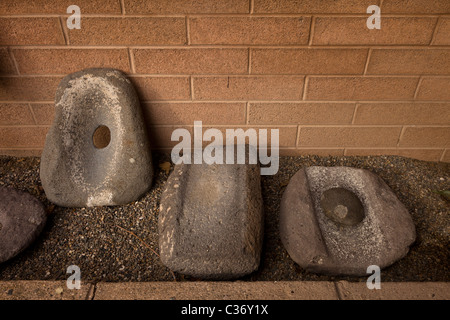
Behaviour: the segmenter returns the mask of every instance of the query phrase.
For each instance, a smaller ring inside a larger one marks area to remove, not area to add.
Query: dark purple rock
[[[35,240],[42,230],[45,224],[47,217],[44,207],[37,199],[28,193],[10,188],[0,187],[0,263],[4,262],[14,257],[26,248]]]

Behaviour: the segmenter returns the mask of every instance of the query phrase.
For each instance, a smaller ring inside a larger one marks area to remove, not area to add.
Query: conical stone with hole
[[[29,193],[6,187],[0,187],[0,263],[9,260],[21,252],[31,244],[38,236],[43,229],[47,220],[47,216],[44,208],[41,202]]]
[[[161,198],[161,203],[159,219],[159,240],[160,256],[163,263],[172,270],[184,274],[205,279],[229,279],[238,278],[254,271],[258,268],[261,254],[263,237],[263,208],[260,181],[260,169],[258,165],[240,164],[182,164],[176,165],[167,182]]]
[[[409,212],[383,180],[368,170],[345,167],[308,167],[297,172],[291,179],[282,197],[280,216],[280,237],[291,258],[303,268],[311,272],[338,275],[367,275],[367,269],[371,264],[383,268],[392,264],[406,255],[410,246],[415,240],[415,227]]]
[[[113,69],[87,69],[82,71],[70,74],[63,79],[57,89],[55,103],[55,116],[54,121],[47,135],[45,145],[41,159],[40,176],[47,198],[57,205],[69,207],[83,207],[123,205],[138,199],[150,188],[153,176],[151,154],[144,122],[138,98],[133,86],[123,73]]]

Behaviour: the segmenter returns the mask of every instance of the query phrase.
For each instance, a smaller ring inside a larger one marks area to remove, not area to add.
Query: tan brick
[[[312,13],[318,13],[322,14],[329,13],[365,13],[368,6],[373,5],[379,5],[380,0],[358,0],[336,1],[299,0],[286,0],[282,1],[278,0],[254,0],[254,13],[291,13],[295,14]]]
[[[292,45],[307,44],[309,36],[310,17],[210,17],[189,18],[190,38],[191,44],[238,44],[261,45]]]
[[[177,44],[181,45],[186,43],[186,27],[185,18],[181,17],[146,17],[124,18],[101,18],[83,17],[81,24],[81,29],[76,29],[68,30],[71,45],[173,45]]]
[[[131,82],[134,84],[141,101],[177,100],[190,100],[190,86],[189,77],[130,77]]]
[[[415,147],[438,148],[446,148],[450,147],[450,127],[406,127],[404,132],[399,142],[399,147]]]
[[[60,45],[65,43],[59,20],[58,18],[8,18],[2,17],[0,20],[0,30],[2,30],[0,37],[0,45]]]
[[[36,121],[38,125],[48,125],[52,124],[54,116],[55,111],[54,104],[31,104],[32,108]]]
[[[121,14],[120,2],[116,0],[78,0],[75,2],[72,0],[38,0],[28,1],[6,0],[2,0],[0,3],[0,15],[11,15],[20,14],[24,15],[35,14],[58,14],[62,15],[67,14],[67,8],[71,5],[75,4],[79,6],[82,14]]]
[[[54,100],[56,89],[62,78],[57,76],[55,77],[0,77],[0,100],[5,101],[47,101]]]
[[[367,55],[367,49],[251,49],[251,73],[258,74],[363,74]],[[346,60],[346,64],[341,62]]]
[[[0,127],[0,148],[22,148],[20,147],[29,148],[43,148],[47,131],[48,131],[48,127]]]
[[[441,18],[437,27],[435,37],[432,44],[435,45],[450,45],[450,35],[449,37],[450,31],[450,18]]]
[[[345,153],[343,148],[338,149],[306,148],[280,148],[279,152],[281,157],[282,156],[298,156],[307,155],[328,156],[341,156]]]
[[[354,122],[356,124],[366,124],[373,125],[377,124],[386,125],[417,125],[424,124],[433,125],[431,124],[440,125],[450,124],[450,103],[367,103],[358,105]]]
[[[450,74],[450,50],[444,49],[374,49],[371,54],[367,72],[367,74]]]
[[[137,73],[164,74],[244,74],[248,72],[248,49],[229,49],[225,48],[217,49],[190,49],[139,49],[133,50],[136,70]]]
[[[315,22],[312,44],[317,45],[390,45],[394,44],[401,45],[429,45],[432,35],[437,18],[431,17],[383,17],[381,20],[381,29],[368,29],[366,25],[367,17],[316,17]]]
[[[279,146],[284,148],[289,147],[295,147],[297,134],[297,127],[276,127],[272,126],[268,127],[260,127],[238,126],[234,125],[228,126],[216,126],[202,125],[202,134],[207,130],[212,128],[217,129],[222,133],[223,142],[225,145],[226,133],[226,129],[234,130],[241,129],[245,132],[249,129],[254,129],[259,139],[259,129],[267,129],[268,147],[271,143],[271,131],[269,130],[275,129],[279,130]],[[149,130],[152,141],[152,148],[169,148],[179,143],[179,141],[171,141],[171,136],[173,131],[178,128],[185,128],[191,133],[191,144],[193,147],[194,137],[194,130],[193,126],[181,126],[151,126]],[[206,141],[202,141],[203,148],[212,142]]]
[[[0,103],[0,125],[31,125],[35,123],[28,104],[16,104]]]
[[[313,77],[309,78],[306,90],[306,99],[309,100],[402,100],[413,99],[418,80],[418,77]]]
[[[245,124],[245,103],[191,103],[149,103],[143,104],[143,107],[147,122],[153,125],[175,125],[179,124],[194,125],[194,121],[202,121],[204,125],[228,125]]]
[[[450,162],[450,149],[446,149],[444,152],[443,156],[441,161],[444,162]]]
[[[429,78],[425,77],[420,84],[416,99],[421,100],[450,100],[450,77]]]
[[[0,48],[0,75],[17,74],[15,67],[7,49],[5,48]]]
[[[304,77],[288,76],[270,76],[266,77],[248,76],[237,77],[239,76],[225,77],[193,77],[194,93],[194,98],[200,100],[241,100],[245,101],[250,100],[301,100],[303,87]]]
[[[132,0],[125,0],[125,10],[126,14],[170,14],[203,13],[249,13],[249,0],[223,0],[219,1],[215,0],[198,0],[194,1],[176,0],[169,1],[165,0],[154,0],[150,1]]]
[[[382,14],[385,13],[405,13],[410,14],[414,13],[419,14],[450,14],[450,2],[447,0],[384,0],[381,9]]]
[[[350,156],[372,156],[391,155],[395,155],[427,161],[439,161],[442,154],[442,149],[400,149],[397,148],[393,149],[346,149],[345,155]]]
[[[150,145],[152,149],[165,148],[171,148],[176,145],[181,141],[181,137],[179,141],[171,141],[171,137],[172,133],[175,129],[181,128],[187,129],[191,135],[193,140],[193,134],[192,127],[186,126],[147,126],[150,139]]]
[[[249,107],[249,124],[277,124],[281,125],[296,124],[350,124],[354,113],[355,104],[351,103],[251,103]]]
[[[401,129],[401,127],[301,127],[298,147],[332,147],[336,148],[341,147],[391,147],[396,146]]]
[[[94,66],[100,68],[115,68],[127,73],[130,72],[128,49],[14,49],[13,53],[19,69],[20,74],[66,74],[70,73]]]
[[[245,133],[249,129],[253,129],[256,131],[257,139],[258,139],[257,143],[260,144],[259,137],[259,129],[267,129],[267,145],[270,146],[272,142],[271,139],[271,130],[279,130],[279,147],[295,147],[296,143],[297,133],[298,130],[297,127],[287,127],[267,126],[263,127],[241,126],[233,126],[219,127],[203,126],[203,132],[210,128],[219,129],[222,133],[225,144],[226,132],[227,129],[233,129],[231,130],[242,129]],[[204,142],[203,145],[204,146],[208,145],[211,142]],[[237,143],[237,139],[235,139],[235,143]],[[246,138],[246,142],[249,143],[249,142]]]

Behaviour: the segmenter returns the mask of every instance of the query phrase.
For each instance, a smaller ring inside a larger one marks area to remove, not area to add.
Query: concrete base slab
[[[444,282],[381,282],[381,289],[368,290],[365,282],[359,283],[354,283],[345,281],[341,281],[336,283],[340,299],[345,300],[450,300],[450,283]]]
[[[333,282],[284,282],[196,282],[164,283],[155,282],[153,283],[98,283],[96,290],[95,299],[103,300],[104,299],[147,299],[151,300],[155,299],[172,300],[312,300],[337,300],[338,296]]]
[[[66,281],[34,281],[19,280],[15,281],[0,281],[0,300],[92,300],[94,285],[88,283],[82,284],[79,290],[75,289],[71,290],[67,289]]]
[[[241,281],[231,282],[211,282],[207,281],[195,282],[101,282],[96,284],[82,283],[80,290],[68,290],[65,281],[0,281],[0,300],[450,300],[450,282],[381,282],[381,289],[368,289],[365,282],[329,281],[316,281],[246,282]]]

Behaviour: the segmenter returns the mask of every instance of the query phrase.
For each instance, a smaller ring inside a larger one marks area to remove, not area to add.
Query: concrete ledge
[[[0,281],[0,300],[339,300],[450,300],[450,282],[381,282],[381,290],[369,290],[364,282],[356,283],[344,281],[335,282],[325,281],[321,282],[317,281],[296,282],[292,281],[270,282],[206,282],[125,282],[115,283],[101,282],[96,284],[82,283],[81,290],[68,290],[65,281],[19,281]]]
[[[367,287],[365,282],[355,283],[344,281],[337,282],[337,289],[341,300],[450,300],[450,282],[381,282],[381,289],[377,290],[369,290]]]
[[[79,300],[92,299],[93,294],[94,285],[88,283],[82,284],[81,289],[79,290],[69,290],[66,285],[66,281],[36,281],[18,280],[16,281],[0,281],[0,300]]]
[[[95,299],[155,299],[198,300],[285,300],[322,299],[339,299],[333,282],[287,282],[178,282],[162,283],[164,282],[141,283],[99,283],[96,288]]]

